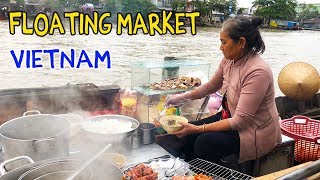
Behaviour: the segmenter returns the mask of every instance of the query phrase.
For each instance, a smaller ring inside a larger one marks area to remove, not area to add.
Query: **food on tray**
[[[172,177],[172,179],[170,180],[194,180],[194,176],[176,176]]]
[[[199,78],[191,77],[176,77],[178,78],[174,78],[163,80],[165,81],[151,83],[151,85],[149,85],[150,89],[155,90],[164,90],[181,89],[186,89],[199,86],[201,85],[201,81]]]
[[[190,176],[179,176],[179,175],[172,177],[172,180],[213,180],[213,178],[209,176],[202,174],[196,174],[198,175]]]
[[[94,121],[88,121],[83,123],[82,126],[83,129],[90,132],[102,134],[115,134],[128,132],[132,130],[133,130],[131,122],[127,122],[116,119],[102,119],[104,120]]]
[[[194,180],[213,180],[213,178],[209,176],[202,174],[198,174],[194,176]]]
[[[158,176],[158,173],[153,171],[153,169],[149,167],[144,164],[140,164],[136,166],[129,170],[125,173],[125,178],[129,180],[157,180]]]

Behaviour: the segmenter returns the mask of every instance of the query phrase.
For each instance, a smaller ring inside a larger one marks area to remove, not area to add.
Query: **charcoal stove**
[[[188,162],[188,165],[180,167],[180,168],[176,170],[176,174],[179,175],[185,175],[202,174],[213,177],[214,180],[218,179],[221,180],[227,179],[228,180],[244,180],[253,179],[253,177],[243,173],[222,166],[202,159],[197,158],[193,160]]]

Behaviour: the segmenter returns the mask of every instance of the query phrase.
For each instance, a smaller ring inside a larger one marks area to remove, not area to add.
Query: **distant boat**
[[[8,16],[7,11],[7,7],[1,7],[0,5],[0,20],[6,20]]]
[[[298,22],[292,21],[276,20],[271,20],[269,24],[270,27],[273,28],[287,30],[302,30],[302,28],[300,27]]]
[[[320,18],[312,18],[314,19],[310,19],[303,22],[303,26],[302,26],[304,30],[309,30],[320,31]]]
[[[278,111],[281,118],[284,119],[290,118],[296,115],[303,115],[308,117],[314,119],[320,120],[320,93],[315,94],[312,98],[308,100],[302,101],[295,100],[285,96],[280,96],[275,99],[277,106]]]

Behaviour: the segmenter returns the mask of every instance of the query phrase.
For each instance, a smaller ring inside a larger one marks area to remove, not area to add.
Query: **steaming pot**
[[[0,176],[0,180],[11,180],[15,179],[20,180],[51,180],[66,179],[81,166],[85,162],[79,159],[63,158],[48,159],[42,161],[34,162],[28,157],[24,156],[20,156],[3,162],[0,166],[2,176]],[[112,164],[107,161],[95,161],[81,172],[74,180],[105,180],[107,176],[109,180],[120,180],[123,176],[123,172],[119,168]],[[8,172],[5,172],[5,166],[12,162],[17,161],[22,159],[27,159],[31,162],[29,164],[22,166]]]
[[[66,179],[70,176],[81,166],[81,162],[76,160],[70,160],[64,160],[54,162],[50,162],[30,169],[20,176],[18,180],[61,180]],[[93,174],[91,168],[87,168],[80,172],[78,176],[73,179],[75,180],[92,180]]]
[[[121,148],[125,148],[127,150],[132,148],[131,145],[131,141],[133,132],[139,127],[139,121],[131,117],[120,115],[101,115],[97,116],[93,116],[85,120],[88,122],[93,121],[98,122],[107,121],[112,119],[114,120],[115,119],[121,122],[130,122],[132,123],[132,127],[130,131],[119,133],[99,133],[88,130],[84,127],[85,123],[83,124],[81,129],[85,132],[86,136],[86,138],[91,139],[87,141],[92,141],[97,143],[94,144],[99,144],[102,146],[109,143],[113,145],[112,146],[111,149],[119,151],[121,151]],[[116,129],[121,127],[114,127]]]
[[[0,126],[0,134],[2,150],[3,155],[5,160],[19,156],[30,156],[33,160],[38,161],[51,158],[60,157],[65,157],[69,155],[69,132],[70,124],[66,118],[59,116],[47,114],[41,114],[37,110],[38,114],[26,115],[30,112],[23,113],[23,117],[19,117],[8,121]]]

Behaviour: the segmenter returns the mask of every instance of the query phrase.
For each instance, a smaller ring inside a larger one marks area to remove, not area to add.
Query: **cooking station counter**
[[[152,143],[154,144],[145,145],[141,145],[141,147],[133,149],[123,154],[126,156],[127,160],[127,165],[136,164],[147,161],[150,159],[160,157],[165,155],[169,155],[172,156],[172,155],[156,143]]]
[[[117,143],[111,146],[106,152],[115,153],[119,153],[125,156],[127,160],[126,165],[132,165],[147,161],[150,159],[155,158],[166,155],[173,157],[171,154],[159,145],[155,143],[150,144],[146,145],[141,144],[138,148],[133,148],[129,139],[124,139],[121,143]],[[82,136],[80,132],[75,136],[71,137],[70,148],[71,156],[82,159],[87,159],[91,157],[102,148],[105,147],[102,145],[107,143],[102,140],[100,141],[93,142],[93,140],[85,136]]]

